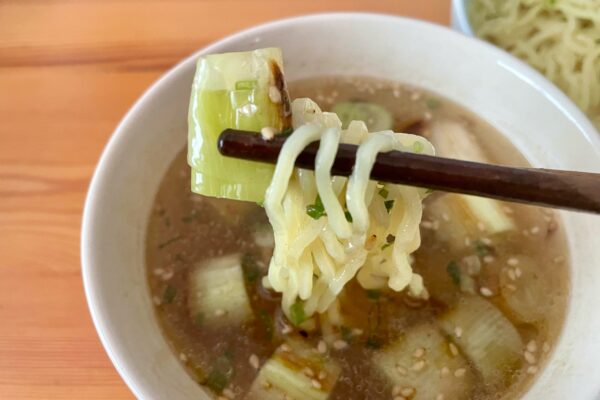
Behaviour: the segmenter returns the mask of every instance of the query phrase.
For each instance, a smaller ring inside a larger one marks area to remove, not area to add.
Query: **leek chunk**
[[[195,320],[201,319],[207,322],[207,326],[221,326],[231,324],[240,324],[253,318],[253,316],[244,282],[244,277],[241,265],[241,255],[235,254],[209,260],[203,264],[196,265],[189,277],[189,289],[188,304],[191,316]]]
[[[391,384],[403,388],[413,388],[414,392],[413,400],[425,400],[436,399],[440,394],[446,399],[460,400],[465,399],[470,399],[475,384],[475,375],[462,355],[458,353],[453,354],[450,348],[450,342],[442,335],[433,323],[422,323],[407,330],[399,339],[374,355],[373,361],[382,375],[386,376]]]
[[[188,162],[192,169],[192,191],[203,195],[258,202],[263,201],[265,191],[271,180],[274,167],[268,164],[228,158],[220,155],[217,149],[217,138],[224,129],[231,128],[258,132],[265,127],[269,127],[280,133],[290,127],[291,121],[289,100],[282,72],[282,57],[280,49],[268,48],[248,52],[217,54],[204,56],[199,59],[193,83],[189,109],[188,126]]]
[[[510,321],[491,303],[477,296],[466,296],[461,298],[454,308],[447,312],[439,318],[439,325],[448,337],[452,339],[480,373],[486,385],[497,387],[508,386],[515,370],[521,365],[522,359],[523,344],[519,333]]]
[[[315,349],[298,340],[290,340],[277,349],[271,358],[264,364],[252,385],[246,398],[248,400],[279,400],[283,399],[298,400],[326,400],[334,386],[341,370],[336,362],[319,353]]]

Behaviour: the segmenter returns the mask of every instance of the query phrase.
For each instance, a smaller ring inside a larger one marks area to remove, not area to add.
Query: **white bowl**
[[[143,399],[207,399],[207,395],[186,373],[162,336],[153,312],[144,267],[145,232],[154,196],[164,173],[175,155],[186,144],[186,123],[188,99],[196,59],[199,54],[253,49],[259,47],[278,46],[284,49],[286,76],[290,80],[324,74],[369,75],[406,82],[432,90],[467,107],[492,124],[521,150],[534,166],[580,170],[600,171],[600,142],[589,122],[570,100],[534,70],[507,54],[491,46],[429,23],[385,15],[341,13],[307,16],[274,22],[244,31],[219,41],[182,62],[153,85],[127,114],[109,141],[94,175],[86,202],[82,230],[82,259],[84,283],[90,310],[101,340],[116,368],[137,397]],[[564,212],[562,216],[566,226],[572,258],[572,293],[564,331],[549,364],[526,395],[525,399],[592,399],[600,390],[596,366],[600,360],[600,311],[598,296],[600,285],[600,220],[593,216]]]
[[[468,14],[467,9],[469,0],[452,0],[451,9],[451,26],[455,29],[465,34],[471,36],[475,36],[468,18]]]

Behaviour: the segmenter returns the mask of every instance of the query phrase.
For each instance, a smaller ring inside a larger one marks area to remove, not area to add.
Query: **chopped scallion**
[[[459,285],[461,281],[460,273],[460,269],[458,265],[455,261],[450,261],[448,264],[446,269],[448,274],[451,278],[453,282],[455,285]]]

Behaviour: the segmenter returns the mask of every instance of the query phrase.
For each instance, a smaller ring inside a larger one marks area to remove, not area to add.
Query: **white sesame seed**
[[[534,365],[527,367],[527,373],[532,375],[537,373],[538,371],[538,367]]]
[[[230,399],[234,399],[235,397],[235,393],[230,389],[229,388],[225,388],[222,393],[226,398]]]
[[[432,229],[433,227],[433,223],[430,221],[423,220],[422,222],[421,220],[421,226],[425,229]]]
[[[292,332],[293,331],[292,327],[286,324],[285,323],[282,327],[281,332],[282,334],[286,335]]]
[[[407,375],[407,370],[403,367],[399,365],[396,365],[396,369],[399,374],[405,376],[403,375]]]
[[[327,347],[326,343],[322,340],[321,339],[318,343],[317,348],[318,352],[322,354],[326,353],[327,351]]]
[[[188,361],[188,358],[186,354],[182,352],[182,353],[179,354],[179,358],[183,363],[184,361],[184,363]]]
[[[326,371],[322,370],[321,370],[318,375],[318,379],[320,380],[324,380],[327,376],[327,375]]]
[[[311,382],[312,386],[316,388],[317,389],[321,389],[322,385],[321,384],[318,380],[314,379],[311,379]]]
[[[446,221],[450,221],[450,217],[449,214],[445,213],[443,213],[442,216],[443,220]]]
[[[303,368],[302,372],[305,376],[310,377],[312,378],[315,375],[313,370],[311,368],[307,367]]]
[[[461,338],[462,334],[462,332],[463,332],[461,327],[457,326],[454,331],[455,335],[457,338]]]
[[[402,389],[403,388],[398,385],[394,385],[392,389],[392,395],[395,396],[399,395]]]
[[[453,343],[449,343],[449,349],[452,356],[457,356],[459,354],[457,346]]]
[[[221,309],[217,309],[215,312],[215,316],[222,316],[226,314],[225,310]]]
[[[494,257],[490,255],[487,255],[483,257],[483,261],[488,264],[493,262],[495,259]]]
[[[548,353],[550,350],[550,346],[548,342],[544,342],[542,348],[542,349],[544,353]]]
[[[478,222],[477,227],[480,231],[484,231],[485,230],[485,226],[482,222]]]
[[[517,287],[515,285],[511,284],[507,284],[505,287],[509,290],[513,292],[517,291]]]
[[[530,231],[532,235],[536,235],[540,232],[540,228],[538,226],[534,226],[534,227],[530,229]]]
[[[514,266],[513,267],[519,264],[519,259],[515,257],[511,257],[507,260],[507,264],[510,266]]]
[[[426,351],[425,349],[421,347],[416,349],[413,355],[413,357],[418,358],[420,358],[424,356]]]
[[[466,369],[464,368],[460,368],[456,370],[455,369],[454,376],[458,378],[463,377],[466,373]]]
[[[494,295],[494,294],[489,288],[485,287],[481,287],[480,290],[481,295],[485,297],[490,297]]]
[[[564,262],[565,258],[562,256],[557,256],[559,257],[555,257],[553,260],[554,263],[559,264],[563,262]]]
[[[520,278],[522,275],[522,269],[521,271],[520,267],[515,267],[514,271],[515,273],[516,278]]]
[[[443,367],[440,371],[440,376],[443,377],[448,376],[450,373],[450,371],[448,367]]]
[[[164,269],[162,268],[156,268],[153,270],[153,274],[156,276],[160,276],[164,273]]]
[[[400,394],[405,397],[409,397],[413,395],[414,395],[415,391],[416,390],[412,387],[406,387],[401,390]]]
[[[536,362],[536,358],[531,352],[527,351],[524,352],[524,357],[526,361],[530,364],[535,364]]]
[[[263,139],[268,141],[273,139],[275,135],[275,131],[273,128],[269,127],[263,127],[261,130],[261,135]]]
[[[254,369],[258,369],[260,364],[259,363],[259,359],[257,355],[253,354],[249,357],[249,363]]]
[[[493,245],[492,244],[492,240],[486,237],[485,238],[481,238],[481,242],[486,245],[489,246]]]
[[[438,394],[435,399],[436,400],[444,400],[444,395],[442,394]]]
[[[284,343],[279,347],[281,351],[287,352],[291,351],[291,347],[286,343]]]
[[[165,271],[161,276],[161,278],[163,281],[167,281],[169,280],[173,277],[174,273],[174,271],[172,270],[167,270],[169,271]]]
[[[362,329],[358,328],[353,328],[351,332],[353,336],[359,336],[363,334],[365,332]]]
[[[526,347],[528,351],[533,353],[537,351],[537,344],[535,340],[530,340],[527,345]]]
[[[152,297],[153,303],[157,306],[158,306],[161,304],[161,300],[160,297],[156,296],[154,296]]]
[[[393,91],[393,95],[395,98],[399,98],[400,96],[400,91],[398,89],[394,89]]]
[[[421,98],[421,94],[418,92],[413,92],[410,97],[411,100],[415,101],[420,99]]]
[[[334,349],[339,350],[340,350],[344,349],[348,347],[348,343],[346,341],[342,340],[335,340],[333,344]]]
[[[420,360],[416,362],[415,362],[412,367],[412,370],[417,371],[418,371],[422,370],[425,366],[425,362],[424,360]]]
[[[507,274],[508,276],[511,281],[515,281],[516,279],[516,275],[513,269],[508,269]]]

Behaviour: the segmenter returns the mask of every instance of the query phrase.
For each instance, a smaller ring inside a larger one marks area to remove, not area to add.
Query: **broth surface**
[[[183,150],[172,163],[159,188],[147,232],[146,259],[148,280],[158,319],[168,341],[194,379],[212,389],[216,395],[243,398],[259,371],[249,361],[256,356],[262,366],[287,335],[297,336],[316,349],[322,338],[321,333],[298,329],[287,332],[291,326],[280,309],[280,297],[263,288],[261,279],[266,273],[272,249],[256,241],[257,233],[270,228],[264,210],[256,204],[203,197],[190,192],[190,172]],[[472,399],[516,398],[525,390],[542,367],[562,328],[569,287],[566,242],[560,222],[552,211],[530,206],[502,203],[504,210],[514,221],[518,229],[497,237],[487,237],[484,232],[464,239],[464,245],[439,239],[451,222],[451,215],[437,213],[434,203],[447,201],[447,195],[435,193],[426,199],[421,231],[422,245],[414,255],[413,269],[422,275],[431,297],[427,302],[416,302],[405,294],[388,290],[366,291],[353,280],[341,295],[341,309],[350,325],[338,335],[348,346],[342,349],[330,348],[330,356],[340,364],[342,371],[329,399],[392,399],[393,386],[373,367],[372,356],[419,322],[435,323],[435,318],[468,292],[457,281],[455,265],[478,259],[479,271],[472,281],[475,290],[471,295],[482,296],[498,307],[517,328],[525,346],[521,366],[507,371],[513,376],[511,386],[500,390],[492,389],[480,382],[475,384]],[[432,93],[396,83],[360,77],[323,77],[290,83],[291,98],[310,97],[326,110],[341,100],[371,101],[384,107],[393,114],[395,131],[416,133],[428,137],[435,121],[453,120],[466,126],[491,162],[517,166],[528,166],[527,162],[510,143],[490,126],[459,106]],[[254,320],[239,327],[230,326],[215,328],[191,316],[188,307],[188,277],[192,268],[203,261],[233,253],[242,253],[245,282],[254,316]],[[525,277],[543,283],[544,294],[534,306],[534,312],[541,317],[530,320],[514,310],[501,295],[502,290],[517,285],[522,273]],[[515,260],[531,260],[530,269],[522,272]],[[225,376],[214,375],[215,363],[226,366]]]

